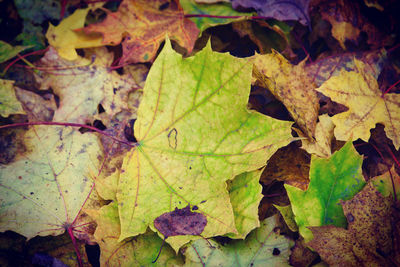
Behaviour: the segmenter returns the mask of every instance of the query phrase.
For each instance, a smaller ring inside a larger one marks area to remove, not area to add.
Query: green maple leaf
[[[152,67],[147,78],[143,96],[134,130],[138,145],[128,153],[124,160],[119,179],[117,196],[121,225],[120,240],[146,232],[148,225],[154,230],[154,219],[164,213],[189,205],[207,217],[207,224],[202,235],[206,237],[238,232],[235,225],[234,217],[226,182],[241,173],[257,169],[265,165],[267,160],[276,150],[292,141],[291,130],[291,122],[280,121],[247,109],[252,71],[252,60],[236,58],[227,54],[213,53],[209,45],[193,57],[182,59],[181,55],[173,51],[168,41]],[[175,250],[190,240],[200,238],[196,236],[173,236],[166,239]]]
[[[96,136],[89,133],[83,134],[69,127],[36,126],[29,129],[21,139],[24,140],[24,146],[15,157],[13,161],[6,165],[0,165],[0,232],[11,230],[24,235],[29,239],[37,235],[58,235],[63,233],[67,227],[73,226],[80,211],[93,187],[93,183],[89,174],[99,169],[102,151],[101,146]]]
[[[365,184],[361,169],[362,162],[362,158],[356,151],[352,145],[352,142],[348,141],[340,150],[336,152],[328,159],[320,158],[313,155],[311,160],[310,169],[310,182],[307,190],[305,191],[289,185],[284,184],[290,200],[296,223],[299,227],[299,231],[307,243],[313,238],[312,232],[306,227],[313,226],[334,225],[340,227],[346,227],[347,223],[340,204],[340,200],[346,200],[350,199],[362,189]]]
[[[235,240],[224,246],[210,240],[213,247],[205,240],[201,239],[195,241],[186,247],[184,254],[186,257],[184,266],[255,266],[290,266],[288,262],[290,251],[292,245],[290,240],[274,230],[278,225],[279,217],[276,215],[266,219],[262,222],[260,227],[250,233],[245,240]]]

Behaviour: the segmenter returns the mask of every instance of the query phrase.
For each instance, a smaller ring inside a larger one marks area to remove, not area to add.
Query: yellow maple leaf
[[[87,15],[91,8],[87,8],[85,9],[79,9],[75,11],[72,15],[62,21],[58,26],[54,26],[50,23],[46,36],[50,45],[54,47],[62,58],[69,60],[74,60],[78,58],[78,54],[77,54],[75,49],[80,48],[84,48],[97,47],[104,46],[101,34],[93,33],[85,33],[82,31],[75,31],[83,27]],[[98,3],[95,7],[99,7]],[[104,3],[100,3],[101,5]]]
[[[348,107],[348,111],[333,116],[332,120],[336,127],[334,131],[335,137],[339,140],[345,141],[351,138],[355,140],[359,138],[367,142],[370,135],[370,129],[375,127],[377,123],[383,124],[387,135],[393,142],[396,149],[400,147],[400,94],[387,94],[383,95],[379,88],[377,81],[372,75],[365,72],[365,64],[361,61],[355,59],[356,70],[349,72],[342,70],[340,74],[331,78],[324,83],[317,90],[335,101]]]
[[[313,82],[304,69],[305,61],[295,66],[274,50],[269,54],[261,55],[257,54],[254,58],[254,65],[253,74],[264,87],[268,88],[275,97],[283,103],[290,113],[293,118],[302,130],[308,137],[313,138],[315,131],[319,107],[319,103]]]

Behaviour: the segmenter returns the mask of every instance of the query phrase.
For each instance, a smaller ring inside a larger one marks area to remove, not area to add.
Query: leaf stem
[[[130,142],[118,139],[108,133],[97,128],[93,126],[82,124],[77,123],[61,122],[53,122],[41,121],[38,121],[34,122],[29,122],[21,123],[9,124],[0,126],[0,129],[10,128],[27,126],[40,125],[61,126],[77,127],[91,130],[106,136],[118,142],[122,143],[131,147],[135,147],[139,144],[136,143],[132,144]]]
[[[77,256],[78,265],[79,267],[83,267],[83,265],[81,255],[77,245],[77,243],[72,230],[72,227],[68,227],[68,233],[72,241],[75,252]]]
[[[386,94],[391,90],[398,84],[400,83],[400,80],[397,81],[388,88],[387,90],[383,92],[381,97],[384,97],[385,93]]]
[[[18,54],[18,58],[17,58],[11,62],[6,66],[4,70],[1,74],[1,76],[4,76],[10,67],[20,60],[22,60],[29,66],[33,67],[34,69],[34,65],[25,59],[27,57],[31,55],[40,54],[44,53],[48,50],[48,46],[47,48],[31,52],[26,54],[22,56]]]

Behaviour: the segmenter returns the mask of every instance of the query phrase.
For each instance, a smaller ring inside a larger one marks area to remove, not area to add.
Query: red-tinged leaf
[[[165,40],[166,35],[173,40],[186,49],[189,54],[192,50],[199,32],[194,22],[184,18],[184,14],[182,9],[177,0],[172,1],[156,0],[124,0],[119,7],[118,11],[113,13],[109,13],[104,21],[100,23],[90,25],[83,30],[88,33],[98,32],[103,34],[103,43],[115,45],[122,42],[123,50],[123,55],[121,59],[120,64],[152,61],[155,57],[160,44]]]

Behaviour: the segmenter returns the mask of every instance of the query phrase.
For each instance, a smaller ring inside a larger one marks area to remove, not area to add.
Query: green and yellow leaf
[[[212,52],[209,45],[193,57],[184,59],[171,48],[171,44],[167,42],[151,69],[148,76],[134,131],[138,146],[126,155],[119,179],[117,196],[121,225],[121,235],[119,241],[145,232],[148,226],[154,229],[153,220],[162,214],[188,205],[197,206],[199,212],[206,216],[208,222],[202,235],[208,237],[230,233],[239,234],[235,225],[234,214],[225,182],[242,173],[255,170],[265,165],[267,160],[278,148],[287,144],[293,140],[291,133],[291,122],[280,121],[247,109],[247,104],[250,88],[252,62],[248,59],[236,58],[227,54]],[[200,238],[195,236],[174,236],[167,239],[175,250],[191,240]]]
[[[342,149],[336,152],[328,159],[320,158],[312,156],[310,168],[310,183],[307,190],[305,191],[289,185],[285,185],[300,233],[304,238],[307,243],[314,237],[308,227],[313,226],[333,225],[342,227],[346,227],[346,218],[339,204],[341,200],[348,200],[361,190],[365,184],[361,170],[362,158],[355,150],[350,141]]]

